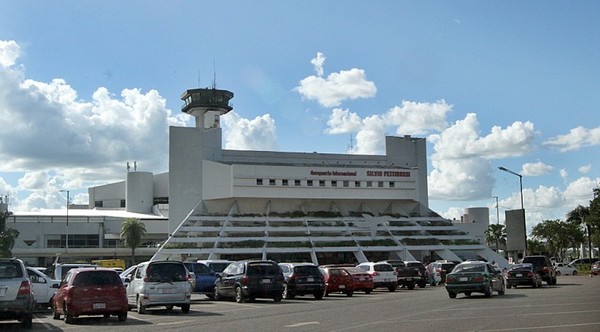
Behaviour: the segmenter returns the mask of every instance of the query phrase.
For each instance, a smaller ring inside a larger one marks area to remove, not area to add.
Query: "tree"
[[[504,225],[498,224],[492,224],[488,226],[485,232],[486,240],[487,244],[495,243],[495,249],[498,253],[500,244],[506,244],[506,230]]]
[[[565,255],[567,249],[583,241],[583,234],[580,228],[575,224],[558,220],[545,220],[534,226],[532,230],[532,235],[537,239],[546,241],[546,251],[549,256],[556,257],[562,259]]]
[[[591,225],[590,208],[579,205],[574,209],[567,214],[567,221],[576,225],[585,227],[588,235],[588,255],[591,255]]]
[[[121,229],[120,236],[122,240],[124,240],[126,246],[132,250],[132,263],[135,264],[135,249],[141,245],[143,237],[145,236],[146,232],[145,224],[142,223],[139,219],[133,218],[127,218],[123,223]]]
[[[13,214],[7,211],[0,211],[0,257],[12,257],[12,249],[14,246],[16,240],[19,235],[19,231],[11,228],[6,228],[6,222],[7,218]]]

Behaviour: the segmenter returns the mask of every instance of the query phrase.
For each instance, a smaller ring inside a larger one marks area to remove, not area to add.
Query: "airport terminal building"
[[[77,255],[75,247],[65,248],[55,241],[53,247],[48,247],[48,230],[35,234],[35,223],[44,222],[55,223],[53,232],[62,240],[66,231],[71,238],[82,235],[80,227],[86,227],[85,235],[98,238],[97,255],[127,257],[132,253],[118,244],[119,223],[126,218],[137,218],[144,222],[149,230],[146,245],[136,250],[138,255],[155,259],[228,259],[259,258],[280,261],[311,261],[318,264],[396,259],[413,260],[483,258],[501,263],[506,261],[481,241],[480,235],[470,234],[451,221],[440,216],[428,207],[426,144],[425,138],[389,136],[385,138],[385,155],[366,155],[228,150],[222,148],[222,133],[219,118],[233,108],[228,104],[234,93],[224,90],[207,88],[187,90],[182,96],[184,104],[181,110],[195,118],[195,127],[169,127],[169,172],[158,174],[128,169],[125,181],[89,188],[89,206],[85,209],[69,209],[68,226],[58,217],[38,216],[16,213],[9,220],[9,227],[18,229],[29,223],[31,232],[22,232],[13,250],[14,255],[49,257],[57,253]],[[479,229],[486,229],[490,218],[482,215],[482,220],[472,221],[480,224]],[[24,245],[27,236],[36,242]],[[65,237],[65,246],[72,242]]]

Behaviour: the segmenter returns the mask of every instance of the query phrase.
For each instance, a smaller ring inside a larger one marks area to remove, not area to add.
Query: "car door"
[[[497,291],[502,289],[503,283],[502,277],[500,273],[490,264],[486,264],[486,269],[492,281],[492,287],[494,291]]]
[[[220,280],[219,284],[220,294],[227,297],[230,297],[234,295],[234,288],[236,281],[237,276],[241,273],[242,269],[241,267],[241,263],[231,263],[221,274]]]
[[[34,295],[34,298],[37,303],[42,304],[48,303],[58,287],[59,281],[54,282],[36,270],[32,268],[27,268],[27,272],[31,283],[32,291]],[[55,287],[52,286],[55,285]]]
[[[126,287],[126,291],[128,299],[128,303],[131,305],[135,305],[138,292],[139,292],[143,284],[142,273],[142,266],[138,265],[131,273],[127,279],[130,279]]]

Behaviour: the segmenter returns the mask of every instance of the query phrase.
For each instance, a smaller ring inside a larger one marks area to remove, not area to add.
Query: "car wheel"
[[[220,288],[217,284],[214,289],[213,299],[216,301],[218,301],[222,300],[222,296],[220,292]]]
[[[321,300],[323,297],[324,293],[319,291],[318,291],[314,293],[314,298],[317,300]]]
[[[125,311],[118,314],[118,320],[119,322],[123,322],[126,321],[128,314],[128,313],[129,312]]]
[[[285,299],[292,299],[294,298],[294,294],[290,291],[287,284],[284,284],[284,288],[283,290],[282,297]]]
[[[146,313],[146,309],[141,302],[141,298],[138,296],[136,300],[136,310],[138,314],[144,314]]]
[[[449,297],[453,299],[457,297],[457,294],[453,292],[448,292]]]
[[[491,284],[489,284],[485,286],[484,293],[485,297],[489,297],[488,298],[492,296],[492,288]]]
[[[472,293],[470,292],[465,292],[465,294],[464,292],[465,296],[470,297]]]
[[[397,288],[397,286],[388,286],[389,293],[390,292],[395,292]]]
[[[538,284],[537,286],[537,282],[534,281],[532,284],[532,288],[537,288]]]
[[[433,281],[429,284],[432,286],[436,286],[436,282],[434,281]]]
[[[507,284],[507,288],[510,289],[512,287],[511,284]]]
[[[55,302],[52,302],[52,306],[51,304],[53,315],[53,319],[55,320],[59,320],[61,315],[59,314],[61,313],[58,313],[57,309],[54,303]]]
[[[557,285],[557,278],[555,277],[553,278],[552,279],[552,285]]]
[[[215,300],[214,294],[205,294],[208,299],[211,300]]]
[[[420,288],[425,288],[426,286],[426,282],[420,282],[419,285]]]
[[[21,322],[20,320],[21,326],[22,328],[26,329],[30,329],[32,326],[32,322],[33,318],[31,313],[29,313],[22,317]]]
[[[366,289],[364,290],[365,294],[370,294],[372,291],[372,289]]]
[[[278,303],[282,301],[283,296],[278,294],[273,297],[274,302]]]
[[[190,309],[190,304],[183,304],[182,306],[181,304],[181,309],[182,313],[189,313]]]
[[[66,324],[73,324],[74,322],[74,316],[66,310],[66,306],[64,309],[64,320]]]
[[[503,283],[502,282],[500,290],[498,290],[498,294],[500,295],[504,295],[505,293],[505,284]]]
[[[352,297],[353,295],[353,291],[347,291],[346,294],[347,297]]]
[[[557,271],[556,275],[559,276],[561,275],[561,272],[559,271]]]
[[[239,286],[238,285],[235,289],[235,301],[238,303],[243,303],[247,300],[246,299],[242,291],[242,288]]]
[[[409,291],[410,290],[414,290],[415,286],[415,284],[414,283],[410,283],[408,286]]]
[[[573,276],[577,275],[577,270],[573,270],[572,274]]]
[[[166,308],[167,311],[172,311],[174,306],[172,305],[167,305]]]

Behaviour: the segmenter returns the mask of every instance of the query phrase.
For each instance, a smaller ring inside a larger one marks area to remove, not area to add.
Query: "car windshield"
[[[116,272],[110,271],[97,271],[87,271],[79,272],[73,282],[73,286],[87,286],[92,285],[96,286],[111,285],[118,285],[122,284],[121,280]]]
[[[22,270],[17,262],[13,262],[9,261],[7,262],[0,262],[0,278],[10,279],[13,278],[19,278],[23,277],[23,273]]]
[[[313,275],[319,275],[320,273],[317,267],[315,266],[297,266],[295,267],[294,268],[294,273],[298,275],[304,275],[302,276]]]
[[[178,264],[174,263],[158,263],[156,264],[151,264],[148,266],[146,274],[147,274],[149,282],[173,282],[186,281],[187,273],[185,266],[181,263]]]
[[[460,272],[460,273],[471,272],[485,272],[485,265],[481,264],[460,264],[462,265],[458,265],[454,268],[453,273]]]
[[[271,264],[258,263],[256,264],[248,264],[247,273],[247,275],[252,276],[263,276],[267,275],[269,276],[276,275],[280,273],[280,269],[277,265]]]

